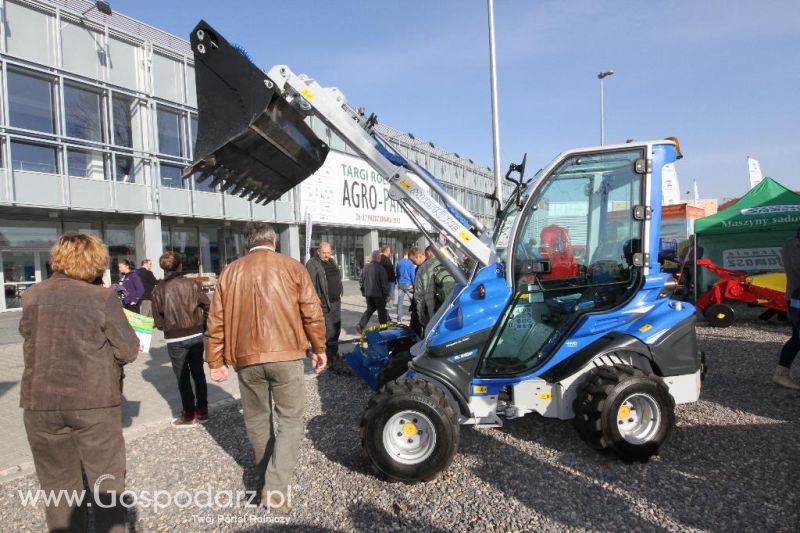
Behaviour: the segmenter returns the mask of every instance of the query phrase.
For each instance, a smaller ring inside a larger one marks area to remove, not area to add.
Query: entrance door
[[[2,250],[0,254],[0,262],[2,262],[2,282],[4,297],[1,302],[0,309],[4,311],[21,307],[21,297],[25,290],[35,283],[48,278],[51,274],[49,251],[20,251]]]

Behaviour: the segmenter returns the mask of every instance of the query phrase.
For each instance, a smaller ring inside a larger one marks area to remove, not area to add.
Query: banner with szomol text
[[[415,226],[397,203],[389,198],[389,184],[373,169],[358,157],[331,151],[324,164],[318,171],[303,182],[300,187],[300,213],[313,213],[314,224],[330,224],[364,226],[416,230]]]
[[[781,247],[768,247],[728,249],[722,251],[724,268],[742,271],[784,271],[781,253]]]

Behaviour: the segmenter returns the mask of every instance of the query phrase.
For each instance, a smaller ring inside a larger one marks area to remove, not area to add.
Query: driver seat
[[[625,268],[624,243],[620,241],[609,241],[601,244],[595,251],[592,256],[589,266],[589,271],[591,274],[591,281],[594,283],[609,283],[619,281],[623,278],[623,271]]]

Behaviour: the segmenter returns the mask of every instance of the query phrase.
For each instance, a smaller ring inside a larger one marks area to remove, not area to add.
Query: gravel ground
[[[380,481],[371,472],[359,444],[358,421],[371,392],[357,378],[327,372],[308,382],[307,429],[293,488],[294,507],[288,525],[263,525],[269,515],[259,509],[207,509],[194,507],[154,511],[140,506],[131,514],[137,531],[242,531],[268,527],[280,531],[401,530],[433,531],[618,530],[800,531],[799,440],[800,394],[773,386],[769,380],[779,349],[789,334],[787,326],[756,323],[752,309],[742,313],[751,319],[727,329],[698,328],[699,338],[710,368],[699,403],[677,408],[678,426],[660,456],[645,464],[628,464],[598,454],[581,442],[570,423],[531,415],[494,430],[462,429],[460,450],[451,468],[435,482],[414,485],[392,484]],[[134,490],[241,490],[254,485],[250,452],[237,403],[216,408],[207,427],[179,431],[168,427],[128,443],[128,488]],[[39,488],[34,477],[30,476],[7,483],[0,490],[0,529],[4,531],[40,531],[44,526],[43,511],[21,508],[16,490]]]

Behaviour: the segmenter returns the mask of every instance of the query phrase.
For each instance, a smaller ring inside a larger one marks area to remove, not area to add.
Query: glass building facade
[[[1,0],[3,23],[0,27],[0,261],[2,265],[0,311],[19,308],[19,295],[29,286],[50,276],[48,250],[59,234],[69,231],[91,232],[105,239],[113,256],[107,277],[115,280],[117,259],[155,259],[168,248],[185,254],[187,270],[212,278],[228,263],[244,254],[240,231],[247,220],[270,221],[280,233],[282,252],[304,260],[305,228],[296,190],[264,207],[191,180],[181,180],[182,170],[192,161],[197,117],[192,53],[187,41],[117,12],[110,17],[99,13],[87,0]],[[407,157],[415,159],[440,179],[449,193],[485,221],[491,223],[492,209],[484,195],[494,188],[490,170],[383,125],[382,133]],[[372,246],[391,243],[396,253],[421,236],[415,232],[379,226],[351,226],[332,224],[315,225],[311,237],[312,250],[322,240],[329,240],[347,275],[356,276]],[[350,148],[320,122],[309,119],[312,129],[338,153],[354,155]]]

